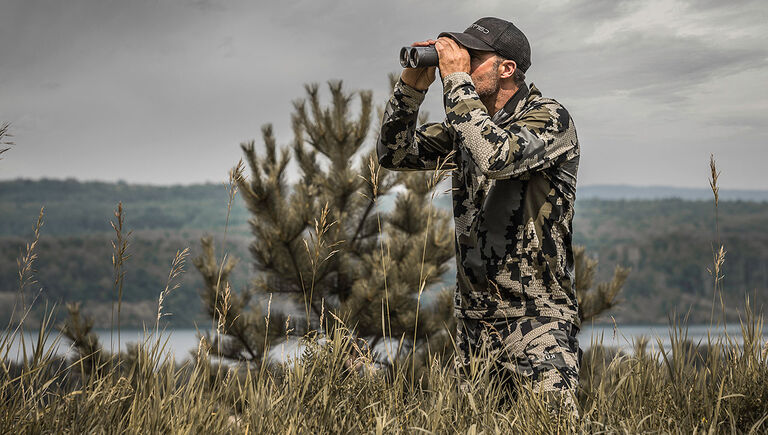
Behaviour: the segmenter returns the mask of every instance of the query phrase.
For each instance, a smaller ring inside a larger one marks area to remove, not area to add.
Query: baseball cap
[[[505,58],[515,61],[518,67],[525,73],[531,64],[531,52],[529,43],[525,35],[513,23],[494,17],[485,17],[476,21],[463,32],[442,32],[437,37],[450,37],[466,48],[481,51],[493,51]]]

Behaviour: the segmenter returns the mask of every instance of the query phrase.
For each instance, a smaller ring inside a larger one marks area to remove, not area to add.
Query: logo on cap
[[[470,26],[473,28],[485,34],[488,34],[489,32],[490,31],[486,28],[481,26],[474,23]]]

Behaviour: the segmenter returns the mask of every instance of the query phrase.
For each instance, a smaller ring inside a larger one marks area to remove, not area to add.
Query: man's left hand
[[[440,37],[435,44],[439,59],[439,68],[442,79],[454,72],[470,72],[470,56],[468,51],[451,38],[447,37]]]

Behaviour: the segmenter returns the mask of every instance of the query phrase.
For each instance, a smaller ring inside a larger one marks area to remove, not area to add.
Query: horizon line
[[[41,182],[45,181],[62,182],[76,182],[84,184],[117,184],[137,186],[166,187],[176,187],[180,186],[189,187],[193,186],[225,184],[227,180],[214,181],[208,180],[185,183],[181,182],[175,183],[167,183],[141,182],[129,181],[121,179],[114,180],[94,179],[83,179],[75,177],[40,177],[38,178],[16,177],[14,178],[0,178],[0,183],[19,182],[19,181],[32,182]],[[640,189],[668,189],[691,190],[701,190],[710,191],[710,186],[694,187],[687,186],[640,184],[616,183],[594,183],[596,184],[577,185],[577,190],[581,188],[617,188]],[[768,188],[759,189],[751,188],[728,188],[724,187],[719,190],[722,192],[728,191],[733,192],[737,191],[742,192],[768,192]]]

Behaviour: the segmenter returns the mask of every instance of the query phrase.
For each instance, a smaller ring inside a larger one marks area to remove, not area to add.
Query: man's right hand
[[[423,91],[427,90],[434,81],[436,76],[436,67],[411,68],[405,68],[401,75],[401,80],[406,84],[418,90]],[[416,42],[411,45],[414,47],[423,47],[436,44],[436,40],[429,39],[431,40],[420,42]]]

